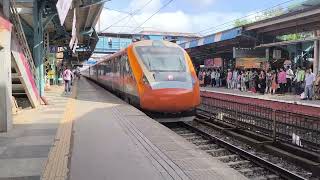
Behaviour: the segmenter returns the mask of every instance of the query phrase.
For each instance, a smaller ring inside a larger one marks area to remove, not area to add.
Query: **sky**
[[[146,30],[173,32],[181,32],[196,33],[200,35],[205,35],[227,29],[232,28],[233,23],[226,23],[238,18],[252,14],[257,11],[271,7],[289,0],[174,0],[167,6],[149,20],[144,22],[170,0],[112,0],[105,3],[101,16],[96,28],[98,32],[131,33],[136,33],[143,30]],[[291,4],[300,0],[292,0]],[[286,6],[290,4],[285,4],[282,6]]]

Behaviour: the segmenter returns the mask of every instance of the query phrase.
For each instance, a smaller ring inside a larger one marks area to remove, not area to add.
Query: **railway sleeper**
[[[277,175],[273,174],[269,174],[269,175],[258,176],[258,177],[253,178],[253,180],[275,180],[282,179]]]
[[[189,132],[191,133],[178,134],[181,136],[185,138],[196,136],[200,136],[195,133]]]
[[[250,168],[240,169],[239,172],[243,174],[247,177],[252,177],[257,176],[257,174],[261,175],[266,173],[266,170],[264,168],[258,167],[254,167]]]
[[[214,157],[219,157],[223,156],[232,155],[232,153],[226,149],[224,148],[219,148],[217,149],[207,150],[206,152],[213,156]]]
[[[171,130],[180,135],[185,134],[193,133],[190,131],[191,130],[176,128],[178,129],[171,129]]]
[[[235,169],[249,168],[253,166],[252,162],[251,162],[247,160],[242,160],[238,161],[234,161],[227,163],[227,165]]]
[[[204,145],[199,145],[198,148],[205,151],[213,149],[216,149],[220,147],[216,144],[202,144]]]
[[[186,140],[194,142],[195,141],[205,140],[204,139],[203,137],[198,135],[193,135],[195,136],[186,136],[188,137],[183,136]]]
[[[208,144],[212,141],[209,140],[201,139],[197,139],[195,140],[191,140],[192,143],[196,145]]]
[[[227,163],[233,161],[237,161],[241,159],[241,157],[240,156],[235,154],[230,154],[232,155],[229,155],[218,157],[219,160],[225,163]]]

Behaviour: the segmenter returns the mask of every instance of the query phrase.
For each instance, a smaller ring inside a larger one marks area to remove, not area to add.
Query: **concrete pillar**
[[[5,132],[11,129],[12,125],[12,106],[11,102],[12,98],[12,93],[11,70],[11,28],[12,28],[11,24],[7,19],[8,17],[5,18],[0,16],[0,45],[4,48],[0,50],[0,83],[0,132]],[[3,9],[9,9],[9,5],[8,1],[3,1]],[[9,14],[4,11],[5,15],[9,16]]]
[[[315,40],[317,41],[314,41],[314,56],[313,67],[313,71],[316,75],[319,72],[320,68],[319,69],[320,61],[319,63],[320,59],[320,43],[319,45],[320,41],[319,40]]]

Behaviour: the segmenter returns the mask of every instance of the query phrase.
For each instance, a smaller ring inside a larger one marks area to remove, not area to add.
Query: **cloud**
[[[198,32],[209,27],[216,26],[224,22],[240,17],[242,14],[238,13],[222,12],[205,12],[197,14],[188,14],[180,10],[169,12],[161,12],[155,15],[140,28],[135,31],[136,32],[143,30],[151,30],[173,32]],[[116,11],[105,9],[101,12],[100,21],[97,26],[101,25],[100,26],[100,30],[104,30],[106,27],[113,26],[104,31],[107,32],[121,32],[132,33],[136,26],[141,24],[149,17],[161,7],[162,5],[160,0],[153,0],[147,7],[135,15],[133,16],[124,13],[120,13]],[[127,9],[137,9],[137,7],[141,7],[150,0],[132,0]],[[215,0],[198,0],[207,3],[213,3]],[[117,22],[125,17],[128,17],[123,20],[119,22]],[[99,27],[96,28],[99,32]],[[149,8],[153,9],[152,12]],[[188,0],[193,1],[195,0]]]
[[[142,9],[140,12],[154,12],[158,10],[162,5],[161,1],[159,0],[132,0],[129,4],[128,8],[125,8],[129,11],[134,11],[138,9]],[[144,7],[143,10],[142,7],[143,7]]]
[[[193,4],[195,4],[199,6],[206,6],[211,5],[217,0],[186,0],[189,2]]]

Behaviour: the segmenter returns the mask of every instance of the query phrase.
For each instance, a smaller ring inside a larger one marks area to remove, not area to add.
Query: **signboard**
[[[218,68],[221,67],[222,67],[222,58],[214,58],[214,67]]]
[[[256,69],[264,68],[262,67],[265,62],[266,62],[268,61],[264,58],[237,58],[236,61],[236,67],[239,68],[243,68],[247,69],[252,68],[258,68]]]
[[[217,68],[222,67],[222,58],[215,58],[213,59],[208,59],[204,61],[205,68],[206,67],[213,68]]]
[[[243,48],[235,48],[234,46],[233,51],[233,58],[265,58],[266,53],[265,49],[259,49]]]
[[[56,46],[50,46],[49,48],[49,52],[52,53],[57,53],[58,49],[58,47]]]
[[[206,67],[213,67],[214,65],[214,60],[212,59],[208,59],[204,61],[205,68]]]
[[[63,25],[67,15],[72,3],[72,0],[58,0],[58,1],[56,5],[57,10],[59,17],[61,25],[62,27]]]

